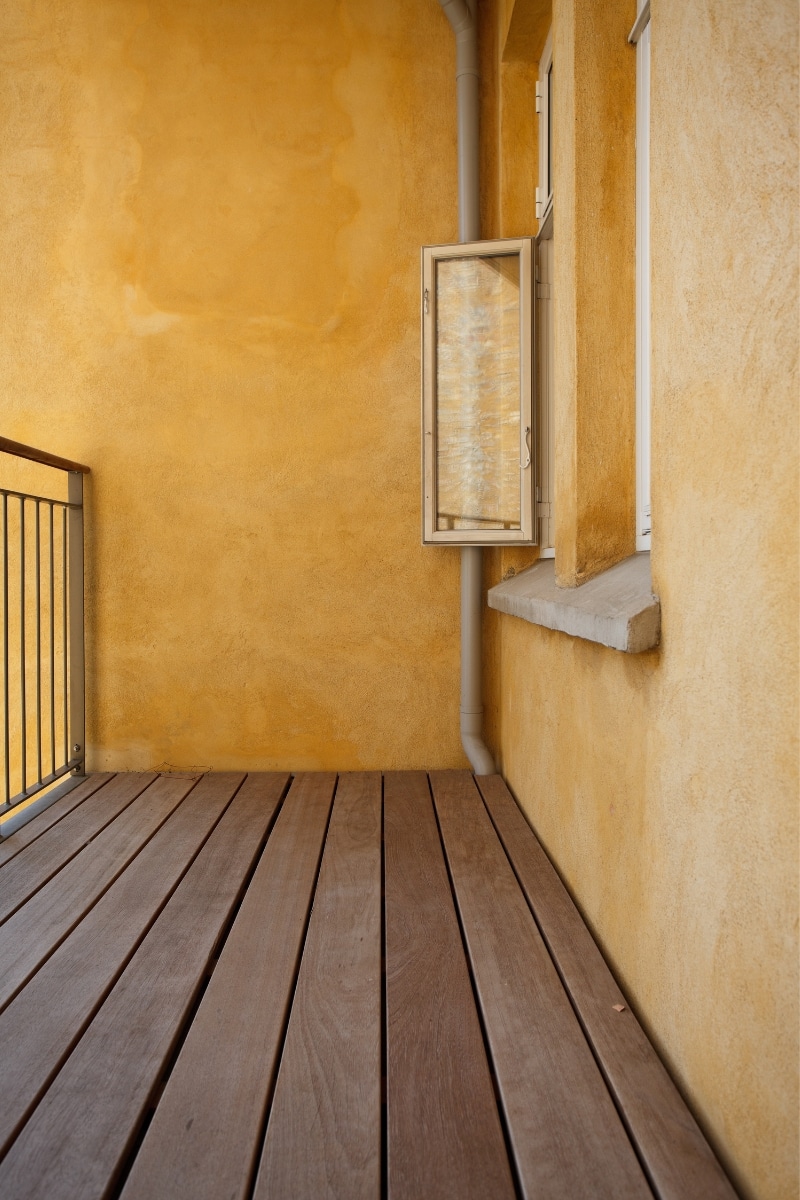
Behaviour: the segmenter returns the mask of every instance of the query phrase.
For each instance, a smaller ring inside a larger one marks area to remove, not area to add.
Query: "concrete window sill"
[[[639,653],[658,645],[660,633],[660,601],[653,595],[649,553],[638,553],[577,588],[560,588],[555,581],[553,559],[543,560],[489,590],[488,601],[490,607],[536,624],[628,653]]]

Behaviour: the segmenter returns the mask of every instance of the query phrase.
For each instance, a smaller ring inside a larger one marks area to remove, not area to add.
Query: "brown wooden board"
[[[335,776],[328,774],[298,776],[293,783],[145,1137],[122,1193],[126,1200],[151,1200],[155,1197],[195,1200],[242,1197],[250,1191],[267,1103],[280,1052],[333,795]]]
[[[32,843],[90,796],[114,778],[113,773],[92,773],[68,792],[60,797],[15,832],[0,841],[0,866],[4,865],[26,847]]]
[[[388,1174],[388,1200],[512,1200],[516,1196],[458,923],[425,773],[386,774],[384,788]]]
[[[616,1199],[651,1196],[650,1189],[566,994],[469,772],[432,773],[431,782],[441,829],[522,1195],[532,1200]]]
[[[176,807],[196,782],[196,778],[164,776],[158,778],[79,854],[0,927],[0,1009],[6,1006],[37,968],[69,933]],[[140,775],[121,776],[133,794],[140,788]]]
[[[104,787],[98,789],[52,828],[20,852],[0,873],[0,924],[23,904],[91,841],[157,777],[152,774],[127,775],[122,773]]]
[[[500,776],[476,779],[490,814],[546,942],[656,1192],[664,1200],[731,1200],[736,1194],[617,985],[597,945],[554,868]],[[622,1012],[615,1011],[614,1005],[626,1005]]]
[[[319,1200],[323,1197],[345,1197],[349,1200],[380,1200],[382,1167],[381,1144],[381,778],[379,774],[340,775],[301,965],[254,1192],[254,1200],[290,1196],[297,1200]]]
[[[111,887],[44,964],[0,1016],[0,1097],[0,1155],[4,1150],[68,1054],[215,825],[245,776],[240,774],[224,773],[205,776]],[[252,847],[258,842],[289,778],[280,775],[267,795],[247,805],[247,796],[226,819],[216,838],[241,839]],[[245,821],[237,819],[241,809]]]
[[[90,473],[90,467],[11,440],[0,436],[0,452],[20,457],[45,465],[68,471],[84,473]]]
[[[0,1165],[0,1193],[21,1200],[46,1197],[50,1200],[89,1200],[106,1195],[115,1185],[115,1178],[211,962],[213,951],[237,902],[262,843],[282,783],[278,777],[250,776],[145,938],[76,1047]],[[233,1115],[225,1109],[215,1109],[218,1124],[226,1129]],[[210,1105],[214,1102],[213,1088],[206,1098]],[[155,1190],[149,1198],[169,1195]]]

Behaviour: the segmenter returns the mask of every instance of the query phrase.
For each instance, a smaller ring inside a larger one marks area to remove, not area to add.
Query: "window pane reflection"
[[[520,262],[517,254],[489,258],[473,257],[445,259],[436,263],[436,481],[436,530],[520,529]]]

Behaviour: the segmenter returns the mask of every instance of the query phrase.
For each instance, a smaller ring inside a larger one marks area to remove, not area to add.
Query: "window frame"
[[[553,97],[553,38],[551,25],[538,65],[538,79],[536,85],[536,106],[538,117],[539,168],[538,179],[535,196],[535,214],[539,222],[541,231],[552,209],[553,197],[552,147],[553,139],[552,119]]]
[[[651,508],[651,277],[650,230],[650,0],[639,0],[637,18],[628,39],[636,50],[636,349],[636,552],[650,551],[652,541]]]
[[[534,493],[536,445],[532,382],[533,376],[533,238],[528,237],[422,247],[422,544],[427,545],[535,545],[538,533],[537,523],[534,519]],[[435,274],[437,262],[448,259],[472,257],[495,257],[514,254],[519,256],[520,266],[520,529],[441,530],[436,528],[437,483],[436,472],[436,300]]]
[[[544,243],[551,243],[551,255],[555,253],[553,203],[541,224],[534,248],[536,277],[534,307],[534,378],[535,382],[534,407],[537,436],[536,440],[537,472],[535,499],[536,525],[540,558],[555,558],[555,495],[554,478],[555,456],[555,410],[552,294],[553,290],[552,269],[548,281],[541,278],[541,257]]]
[[[538,121],[539,175],[536,191],[536,213],[539,229],[535,244],[535,263],[536,281],[534,305],[535,354],[535,413],[537,429],[536,450],[537,471],[536,502],[536,527],[540,558],[555,557],[554,423],[555,419],[554,382],[554,365],[551,338],[547,340],[548,331],[552,334],[552,277],[547,283],[549,294],[544,297],[540,277],[540,252],[543,242],[552,241],[554,255],[553,136],[553,30],[551,24],[539,59],[536,89]],[[541,494],[546,486],[548,495]]]

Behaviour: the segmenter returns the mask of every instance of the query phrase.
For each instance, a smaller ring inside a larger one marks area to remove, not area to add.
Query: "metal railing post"
[[[77,761],[72,774],[85,775],[85,646],[84,623],[84,531],[83,508],[83,474],[70,470],[68,477],[68,499],[70,505],[68,519],[68,563],[69,666],[69,761]]]

